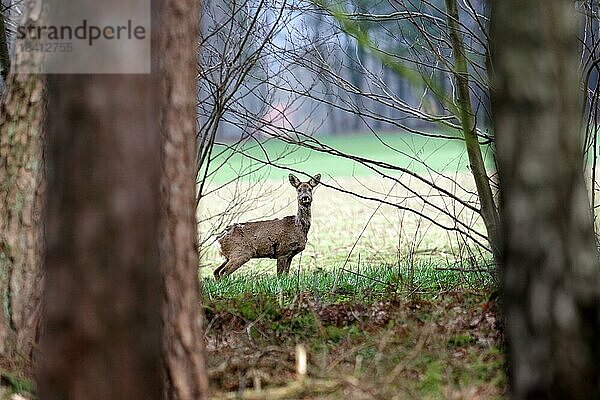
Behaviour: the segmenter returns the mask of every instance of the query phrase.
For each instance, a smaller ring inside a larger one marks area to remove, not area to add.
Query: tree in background
[[[513,399],[591,399],[600,397],[600,342],[600,270],[588,195],[584,179],[580,128],[581,108],[579,95],[577,34],[579,27],[574,14],[574,2],[566,0],[495,0],[493,4],[491,33],[493,46],[494,84],[493,100],[502,206],[501,210],[504,257],[504,297],[506,316],[506,331],[509,343],[509,368]]]
[[[476,115],[473,110],[471,95],[469,65],[462,32],[460,28],[460,17],[456,0],[445,0],[446,8],[446,15],[454,62],[452,71],[457,89],[457,105],[460,123],[470,168],[477,190],[480,207],[480,214],[486,227],[488,241],[493,255],[497,264],[501,258],[501,254],[498,240],[499,220],[498,211],[491,188],[477,133],[477,126]]]

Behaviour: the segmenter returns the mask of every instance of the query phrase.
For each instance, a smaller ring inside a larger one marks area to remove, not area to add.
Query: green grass
[[[469,166],[462,140],[435,139],[402,132],[379,134],[379,139],[372,134],[321,137],[320,141],[342,152],[407,168],[416,173],[422,173],[431,168],[437,171],[463,171]],[[223,165],[211,178],[211,183],[222,183],[236,178],[242,173],[251,171],[261,164],[255,160],[271,161],[275,164],[310,173],[323,172],[335,177],[364,176],[375,174],[372,170],[351,160],[298,146],[291,146],[275,139],[271,139],[258,143],[252,139],[234,151],[216,145],[214,154],[218,155],[212,166]],[[259,171],[247,177],[251,180],[279,179],[287,175],[287,171],[270,166],[262,166]]]
[[[447,269],[446,265],[440,269],[437,264],[425,261],[416,261],[412,265],[392,266],[367,266],[360,269],[319,269],[292,273],[284,276],[265,273],[235,273],[219,281],[209,278],[203,278],[203,292],[210,300],[228,299],[252,295],[259,295],[274,299],[283,305],[293,301],[299,293],[309,293],[331,303],[343,301],[357,301],[363,303],[397,295],[415,294],[424,295],[434,295],[440,292],[458,290],[484,290],[492,285],[491,275],[487,273],[473,273]]]
[[[4,370],[1,374],[1,379],[3,382],[3,386],[7,387],[9,395],[23,394],[25,395],[34,394],[36,390],[35,387],[35,383],[31,380],[27,378],[21,376],[17,373],[12,373]],[[8,396],[5,398],[14,398],[9,396]]]

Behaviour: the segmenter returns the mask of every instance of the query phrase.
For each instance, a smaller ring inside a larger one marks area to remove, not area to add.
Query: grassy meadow
[[[206,321],[207,356],[213,399],[501,399],[506,390],[504,362],[496,315],[497,304],[487,296],[490,285],[489,256],[460,234],[435,226],[455,224],[445,213],[458,216],[464,224],[483,233],[482,222],[473,212],[405,173],[392,174],[398,183],[349,160],[305,149],[293,149],[273,140],[258,144],[248,143],[244,150],[249,158],[229,149],[215,149],[222,168],[210,177],[199,211],[201,247],[201,270]],[[233,274],[217,282],[211,274],[222,261],[214,243],[214,236],[230,223],[277,218],[296,213],[296,194],[286,178],[291,169],[304,181],[310,175],[321,173],[323,184],[314,189],[311,228],[306,249],[294,258],[289,276],[277,277],[275,260],[252,260]],[[323,140],[333,147],[352,154],[383,161],[413,170],[469,203],[476,199],[462,142],[426,139],[399,133],[382,135],[380,140],[372,136],[333,137]],[[297,369],[298,345],[307,353],[307,377],[300,380]],[[389,205],[345,193],[385,200]],[[258,164],[256,160],[271,160],[271,165]]]
[[[370,133],[341,136],[320,137],[319,141],[341,152],[409,168],[416,172],[423,172],[431,168],[440,171],[449,171],[464,170],[468,164],[462,139],[452,140],[429,138],[402,132],[395,133],[384,133],[375,135]],[[263,160],[271,160],[281,165],[310,173],[316,171],[335,177],[366,176],[372,175],[373,171],[350,160],[301,147],[292,146],[275,139],[267,139],[259,143],[251,139],[242,145],[243,153],[234,151],[226,146],[217,146],[215,153],[221,156],[216,160],[217,166],[227,160],[223,168],[219,168],[218,172],[211,176],[212,181],[220,183],[236,178],[250,167],[256,167],[257,163],[253,158]],[[253,179],[278,179],[286,176],[288,172],[266,165]]]
[[[287,182],[288,168],[308,174],[321,173],[323,185],[316,188],[313,197],[311,230],[305,251],[293,259],[292,270],[306,271],[386,267],[399,271],[413,269],[419,273],[430,274],[431,265],[464,267],[465,260],[485,258],[468,240],[454,232],[445,230],[410,210],[416,211],[434,221],[450,227],[454,224],[441,210],[458,215],[465,224],[483,232],[483,226],[477,215],[443,196],[408,174],[391,173],[400,183],[379,176],[373,171],[350,160],[306,149],[293,149],[280,142],[269,141],[260,144],[249,143],[244,150],[251,158],[224,149],[216,164],[224,164],[209,181],[209,195],[202,201],[199,213],[199,230],[202,241],[202,275],[208,277],[222,260],[214,243],[214,236],[230,223],[277,218],[296,213],[295,191]],[[474,186],[467,170],[468,161],[461,141],[432,139],[400,133],[382,135],[378,138],[372,135],[327,138],[322,141],[344,152],[393,164],[415,171],[466,201],[475,201]],[[257,273],[273,273],[275,260],[252,260],[239,270]],[[365,197],[383,199],[394,205],[387,205],[348,194],[343,191],[357,193]],[[271,165],[263,166],[250,158],[276,160],[281,169]],[[260,170],[235,180],[258,164]],[[421,196],[432,204],[427,206],[416,196]]]

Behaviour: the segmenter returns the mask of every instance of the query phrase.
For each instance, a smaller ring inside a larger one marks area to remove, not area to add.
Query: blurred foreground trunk
[[[48,323],[40,381],[43,395],[49,398],[172,399],[206,399],[207,380],[204,368],[195,212],[195,165],[196,45],[198,28],[199,4],[197,0],[169,0],[154,3],[155,40],[153,46],[153,75],[115,75],[52,77],[49,88],[52,114],[49,125],[49,170],[52,174],[47,233],[49,239],[47,301]]]
[[[600,266],[598,261],[588,195],[584,181],[579,122],[577,33],[578,29],[573,2],[568,0],[494,0],[493,5],[492,30],[495,75],[493,100],[502,204],[501,210],[504,252],[504,291],[509,347],[510,377],[514,399],[600,399]]]
[[[47,252],[45,305],[46,331],[42,339],[42,356],[39,381],[41,399],[159,399],[161,395],[160,357],[161,323],[159,310],[161,305],[159,257],[160,175],[160,139],[156,116],[158,112],[157,89],[152,75],[56,75],[48,77],[48,186]]]
[[[30,370],[41,326],[42,268],[44,249],[43,222],[45,179],[43,157],[43,150],[45,103],[45,82],[40,74],[10,74],[7,78],[0,104],[0,290],[2,302],[0,309],[0,355],[3,366],[15,370]],[[14,62],[17,67],[21,64],[39,63],[39,55],[32,52],[22,52],[19,46],[15,46]],[[32,0],[22,13],[23,20],[39,21],[41,9],[39,2]],[[2,49],[0,44],[0,58],[4,57]]]
[[[159,124],[159,79],[153,74],[61,74],[48,76],[47,159],[48,183],[46,233],[47,246],[44,295],[45,331],[40,344],[42,354],[38,366],[39,398],[51,400],[161,399],[163,394],[161,367],[161,310],[162,303],[159,243],[160,235],[160,210],[161,144]],[[133,0],[107,0],[100,2],[88,0],[78,5],[87,12],[102,16],[105,21],[120,21],[124,10],[135,4]],[[48,7],[55,7],[68,6],[53,0]],[[102,52],[94,63],[106,63]],[[153,47],[152,62],[156,63],[158,54]],[[152,30],[152,38],[162,33]]]
[[[201,306],[198,270],[199,265],[197,244],[196,203],[195,149],[196,127],[197,61],[196,45],[198,40],[200,4],[199,0],[170,0],[164,2],[158,13],[163,31],[160,41],[161,60],[158,73],[162,77],[160,99],[161,103],[162,155],[163,172],[162,179],[162,195],[163,207],[161,237],[161,261],[165,300],[162,309],[164,329],[163,336],[163,364],[166,381],[166,398],[170,400],[205,400],[208,384],[203,357],[203,336],[201,328],[202,310]]]

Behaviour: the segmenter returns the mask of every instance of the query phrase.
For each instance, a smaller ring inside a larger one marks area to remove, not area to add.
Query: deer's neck
[[[299,203],[298,206],[298,212],[296,216],[296,223],[301,229],[306,235],[310,229],[311,219],[311,210],[310,206],[306,206]]]

